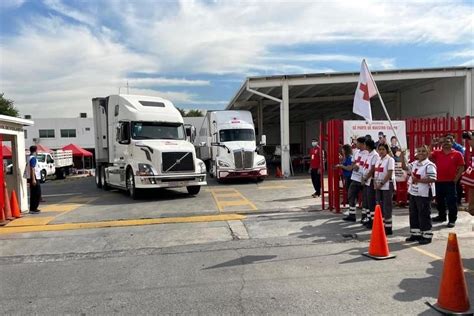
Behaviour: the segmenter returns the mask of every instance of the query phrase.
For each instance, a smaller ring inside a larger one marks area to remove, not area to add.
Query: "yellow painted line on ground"
[[[222,207],[235,206],[241,206],[249,204],[244,200],[235,200],[233,201],[219,201],[219,203]]]
[[[436,260],[443,260],[443,258],[437,255],[423,249],[419,248],[415,246],[414,247],[410,247],[410,248],[419,252],[423,254]],[[474,275],[474,271],[466,268],[464,268],[464,271],[469,274]]]
[[[72,204],[66,203],[64,204],[55,204],[45,205],[41,207],[40,208],[42,212],[68,212],[77,208],[85,204],[78,204],[76,203]]]
[[[289,187],[282,185],[276,185],[274,186],[260,186],[256,188],[259,190],[263,190],[280,189],[286,189]]]
[[[442,260],[443,258],[438,256],[423,249],[419,248],[415,246],[416,247],[411,247],[411,249],[415,250],[427,256],[437,260]]]
[[[147,219],[129,220],[107,221],[98,222],[78,223],[55,224],[35,226],[3,227],[0,228],[0,235],[5,234],[34,232],[57,231],[87,229],[117,227],[137,226],[161,224],[182,223],[212,222],[217,221],[241,220],[246,218],[246,216],[238,214],[220,214],[218,215],[195,216],[185,217],[177,217],[163,218]]]
[[[225,189],[216,189],[210,191],[218,208],[219,212],[223,212],[225,207],[243,206],[247,205],[253,210],[257,210],[257,207],[240,193],[239,191],[233,188],[227,188]],[[239,198],[239,200],[221,200],[226,197]]]
[[[49,222],[55,218],[56,217],[41,217],[33,215],[33,216],[26,217],[17,219],[7,224],[6,227],[29,226],[45,225]]]
[[[243,200],[247,201],[247,203],[253,210],[257,210],[258,208],[250,201],[245,197],[237,190],[236,191],[240,196]]]
[[[216,197],[220,198],[231,197],[239,197],[239,194],[237,193],[220,193],[216,194]]]

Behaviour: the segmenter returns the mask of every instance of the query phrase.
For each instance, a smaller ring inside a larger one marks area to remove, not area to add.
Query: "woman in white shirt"
[[[375,165],[379,158],[379,155],[375,146],[375,142],[372,140],[367,140],[365,144],[368,152],[364,165],[364,171],[362,179],[362,183],[364,184],[364,198],[365,204],[364,208],[366,209],[367,214],[364,220],[364,215],[361,221],[363,225],[370,229],[372,228],[372,221],[374,216],[376,200],[373,175],[374,177]]]
[[[430,244],[433,234],[432,229],[430,204],[432,199],[435,195],[435,188],[434,183],[437,178],[437,174],[436,165],[428,159],[429,155],[429,150],[428,146],[424,145],[417,149],[416,161],[406,165],[405,155],[402,155],[402,168],[408,171],[410,176],[409,183],[409,188],[408,192],[410,196],[409,204],[410,224],[410,231],[411,235],[405,240],[408,242],[413,242],[417,241],[421,244]]]
[[[376,192],[376,201],[381,206],[384,221],[385,235],[392,235],[392,206],[393,194],[395,186],[395,161],[389,154],[389,148],[387,144],[379,144],[378,149],[380,158],[376,161],[374,176],[374,185]]]

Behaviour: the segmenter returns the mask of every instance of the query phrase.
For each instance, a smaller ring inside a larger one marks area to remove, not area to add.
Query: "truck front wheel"
[[[101,172],[103,172],[103,168],[99,166],[97,166],[95,172],[95,176],[96,184],[97,188],[102,188],[102,177]]]
[[[40,179],[40,183],[44,183],[46,182],[46,178],[47,174],[46,170],[41,170],[40,176],[41,175]]]
[[[107,182],[106,173],[106,167],[104,166],[103,165],[100,169],[100,181],[104,190],[109,190],[109,186]]]
[[[187,190],[190,195],[196,195],[200,192],[201,186],[186,186]]]
[[[133,200],[137,200],[138,198],[138,192],[135,186],[135,182],[132,169],[128,169],[127,172],[126,183],[127,191],[129,195]]]

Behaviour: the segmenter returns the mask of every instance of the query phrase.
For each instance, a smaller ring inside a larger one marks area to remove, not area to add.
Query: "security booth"
[[[25,145],[25,139],[24,126],[30,126],[34,124],[34,121],[4,115],[0,115],[0,143],[3,149],[3,143],[8,143],[11,145],[7,147],[11,152],[4,150],[0,151],[3,164],[3,168],[0,169],[0,206],[3,207],[5,199],[10,197],[4,196],[5,188],[5,184],[9,194],[15,189],[20,209],[23,213],[28,210],[27,187],[26,179],[23,178],[26,164]],[[3,155],[5,151],[11,158],[5,162]]]

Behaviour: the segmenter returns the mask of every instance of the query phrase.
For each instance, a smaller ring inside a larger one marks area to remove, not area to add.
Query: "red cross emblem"
[[[369,97],[368,86],[367,84],[360,83],[359,88],[364,93],[363,96],[363,100],[368,101],[369,101]]]
[[[359,156],[355,162],[357,164],[361,166],[363,166],[363,162],[361,165],[362,160],[360,156]]]
[[[421,177],[421,175],[417,173],[418,169],[415,169],[413,173],[412,174],[413,177],[417,179],[420,179]]]
[[[375,169],[375,172],[383,172],[384,170],[384,169],[380,163]]]

